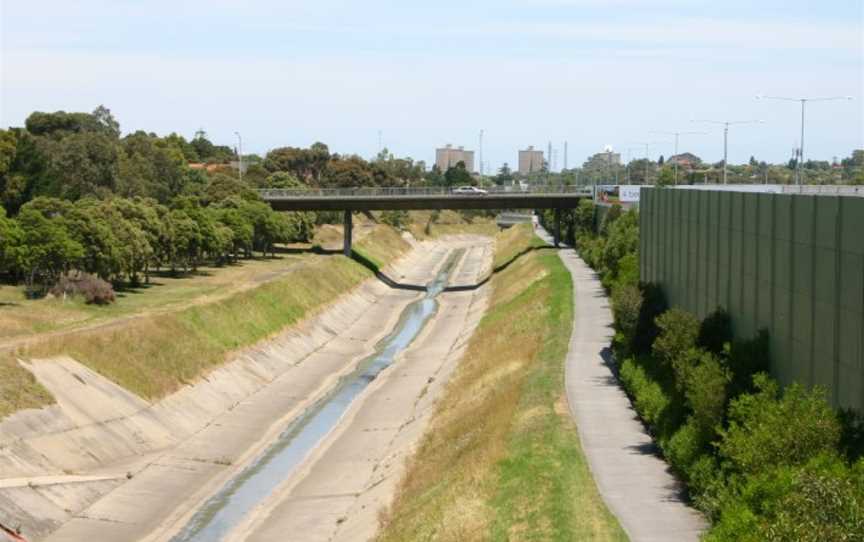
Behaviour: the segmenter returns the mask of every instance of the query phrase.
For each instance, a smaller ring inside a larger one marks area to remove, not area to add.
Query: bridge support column
[[[556,248],[559,247],[561,239],[561,211],[557,207],[554,211],[554,230],[553,235],[554,245]]]
[[[351,257],[352,249],[352,235],[353,225],[352,212],[349,210],[345,210],[343,217],[344,234],[343,249],[343,254],[347,257]]]

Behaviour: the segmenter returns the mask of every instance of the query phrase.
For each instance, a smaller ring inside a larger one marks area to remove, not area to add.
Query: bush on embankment
[[[563,364],[567,351],[573,315],[571,277],[556,254],[533,235],[529,225],[508,229],[497,237],[494,275],[490,282],[490,304],[445,390],[415,455],[409,462],[391,509],[381,516],[380,540],[441,540],[445,541],[525,539],[540,540],[622,540],[626,537],[599,497],[579,445],[578,434],[568,413],[564,397]]]
[[[714,541],[765,540],[864,540],[864,450],[860,418],[850,413],[839,413],[831,408],[823,391],[794,384],[783,389],[767,375],[770,363],[767,333],[748,339],[733,338],[731,317],[720,308],[700,322],[694,315],[677,308],[669,309],[660,289],[651,284],[638,284],[638,218],[635,211],[623,213],[608,212],[598,235],[586,228],[579,231],[576,243],[584,260],[595,269],[611,294],[616,331],[614,345],[621,382],[668,462],[686,483],[694,503],[714,522],[705,539]]]
[[[226,361],[230,353],[271,336],[316,311],[373,275],[365,268],[351,259],[335,256],[302,260],[278,278],[217,301],[205,302],[175,311],[134,318],[117,324],[50,337],[12,353],[0,355],[0,418],[20,409],[40,407],[52,403],[52,398],[16,360],[68,355],[135,394],[150,400],[158,399],[195,380]],[[396,232],[384,225],[358,243],[360,248],[384,265],[409,248]]]

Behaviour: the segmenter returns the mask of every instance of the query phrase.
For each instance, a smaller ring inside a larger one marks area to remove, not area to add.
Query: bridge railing
[[[466,194],[454,194],[453,189],[445,187],[354,187],[350,188],[315,188],[293,189],[258,189],[259,196],[266,200],[310,198],[393,197],[421,197],[462,196]],[[483,188],[489,195],[592,195],[592,187],[580,186],[556,185],[536,185],[527,187],[511,186]]]

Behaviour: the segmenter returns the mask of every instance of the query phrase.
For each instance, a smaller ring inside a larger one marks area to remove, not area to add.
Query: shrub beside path
[[[657,454],[657,448],[641,423],[611,369],[611,340],[614,334],[612,316],[608,298],[597,276],[572,249],[558,251],[559,255],[572,276],[574,288],[574,323],[565,368],[566,391],[570,410],[576,422],[582,446],[599,491],[610,510],[614,513],[633,542],[661,542],[696,541],[707,526],[704,517],[683,500],[683,486],[670,471],[668,466]],[[538,234],[551,244],[551,237],[541,229]]]

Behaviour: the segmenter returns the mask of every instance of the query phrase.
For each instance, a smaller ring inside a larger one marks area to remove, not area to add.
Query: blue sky
[[[754,100],[757,93],[796,96],[852,95],[855,100],[814,104],[808,109],[805,156],[820,159],[845,156],[864,145],[864,5],[861,0],[786,1],[620,0],[529,0],[405,2],[377,0],[256,1],[126,0],[0,0],[0,126],[21,125],[31,110],[91,110],[101,102],[113,110],[125,131],[142,129],[163,134],[176,131],[189,137],[202,127],[216,143],[233,144],[235,129],[243,134],[245,150],[262,153],[272,147],[325,141],[334,151],[371,156],[377,151],[379,129],[385,145],[398,154],[432,162],[435,147],[448,142],[476,149],[479,130],[485,129],[484,158],[492,169],[516,161],[516,150],[531,145],[545,149],[550,139],[563,162],[563,141],[568,140],[571,167],[608,144],[633,157],[644,156],[644,141],[657,142],[650,154],[672,154],[671,139],[651,131],[708,130],[710,135],[681,136],[681,148],[713,161],[722,158],[722,133],[718,128],[690,123],[690,119],[764,119],[766,124],[733,128],[730,138],[730,162],[745,162],[751,155],[771,161],[786,161],[798,140],[800,112],[797,104]]]

